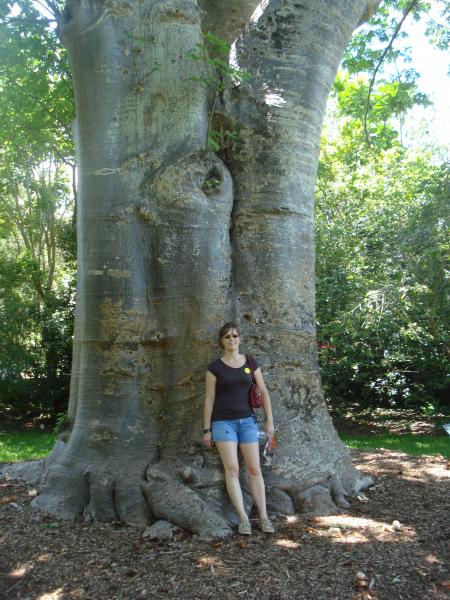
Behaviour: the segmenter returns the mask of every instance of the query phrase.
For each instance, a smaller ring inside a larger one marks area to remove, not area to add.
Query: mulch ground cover
[[[274,520],[277,530],[274,536],[261,534],[254,520],[254,533],[247,539],[236,534],[224,540],[203,540],[181,531],[170,540],[163,541],[144,539],[140,530],[115,523],[60,522],[33,509],[30,504],[37,491],[15,481],[0,481],[0,598],[52,600],[75,599],[92,600],[133,599],[253,599],[282,600],[293,599],[318,600],[344,599],[373,600],[428,599],[439,600],[450,597],[449,547],[450,529],[450,463],[443,457],[414,457],[386,450],[352,451],[357,467],[377,478],[375,486],[358,500],[354,500],[348,512],[328,517],[278,517]]]

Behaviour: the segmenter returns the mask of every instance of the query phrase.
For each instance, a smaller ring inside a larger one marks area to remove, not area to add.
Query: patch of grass
[[[56,436],[53,432],[15,432],[13,433],[0,433],[0,462],[17,462],[27,460],[40,459],[47,455],[51,450],[54,444]]]
[[[384,434],[363,436],[340,433],[340,437],[349,447],[364,450],[383,448],[406,453],[412,455],[431,455],[440,454],[450,458],[450,436],[421,435],[405,434],[398,435],[392,434]],[[0,462],[15,462],[42,458],[50,452],[57,436],[52,432],[16,432],[14,433],[0,433]]]
[[[450,458],[450,436],[444,436],[402,434],[398,435],[392,434],[385,434],[362,436],[353,435],[345,433],[339,433],[340,437],[349,447],[362,450],[367,450],[381,448],[402,452],[411,455],[433,455],[440,454]]]

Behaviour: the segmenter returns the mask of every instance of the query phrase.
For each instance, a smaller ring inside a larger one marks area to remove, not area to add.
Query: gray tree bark
[[[325,103],[343,52],[354,28],[376,8],[374,1],[276,0],[233,2],[182,0],[155,0],[131,3],[118,0],[71,0],[61,21],[61,35],[70,53],[77,108],[77,138],[80,169],[78,218],[79,268],[72,385],[69,412],[71,426],[46,462],[36,506],[63,518],[119,519],[140,526],[162,518],[202,535],[227,535],[233,520],[217,455],[202,448],[201,420],[205,366],[218,354],[215,339],[217,328],[231,317],[241,324],[245,349],[258,356],[271,393],[279,441],[272,468],[265,473],[271,510],[334,512],[369,482],[352,466],[348,450],[335,433],[322,396],[315,333],[313,193]],[[231,59],[251,74],[251,79],[224,94],[215,119],[237,132],[237,142],[220,157],[204,152],[208,118],[207,91],[193,78],[202,67],[187,54],[201,41],[202,27],[236,42]],[[213,188],[205,184],[211,177],[221,182]]]

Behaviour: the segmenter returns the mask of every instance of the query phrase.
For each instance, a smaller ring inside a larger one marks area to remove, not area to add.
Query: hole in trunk
[[[203,183],[202,189],[205,194],[210,195],[217,193],[220,189],[223,179],[222,174],[219,169],[214,165],[208,172]]]

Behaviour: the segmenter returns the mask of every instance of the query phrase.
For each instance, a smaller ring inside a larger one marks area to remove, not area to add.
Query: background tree
[[[365,406],[387,406],[443,410],[448,392],[449,357],[446,347],[449,317],[447,260],[448,256],[448,166],[434,164],[430,153],[404,149],[397,141],[384,150],[385,138],[378,150],[366,149],[361,122],[345,118],[338,140],[323,140],[316,195],[317,259],[317,300],[321,362],[326,393],[336,411],[350,402]]]
[[[403,146],[403,116],[416,104],[428,105],[430,101],[419,89],[419,75],[410,64],[407,31],[400,31],[389,53],[384,52],[402,17],[392,19],[392,9],[410,10],[409,18],[428,19],[429,4],[417,2],[403,3],[385,2],[366,26],[352,37],[334,85],[328,123],[323,140],[316,193],[317,281],[319,334],[325,390],[335,410],[343,409],[348,401],[363,406],[387,406],[442,410],[447,406],[449,357],[445,341],[448,336],[448,277],[446,265],[448,254],[448,162],[443,151],[432,147],[425,135],[420,148]],[[435,16],[442,16],[442,22],[428,21],[426,28],[431,40],[441,48],[449,47],[448,2],[439,2],[434,5]]]
[[[7,420],[29,418],[64,410],[66,406],[70,374],[73,286],[75,236],[74,232],[75,168],[71,124],[74,112],[70,77],[65,53],[48,27],[50,22],[29,4],[26,12],[9,13],[9,3],[1,3],[0,40],[2,51],[2,63],[0,67],[0,105],[3,118],[0,127],[1,150],[0,156],[0,285],[2,296],[0,307],[0,381],[2,414]]]

